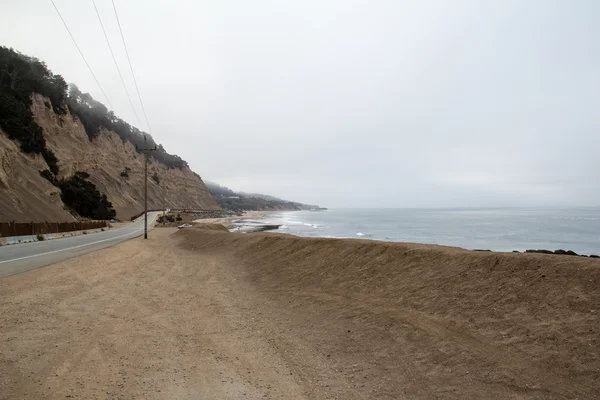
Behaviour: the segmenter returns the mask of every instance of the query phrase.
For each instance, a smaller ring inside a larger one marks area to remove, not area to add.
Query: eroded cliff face
[[[122,141],[116,133],[105,130],[93,140],[89,140],[82,123],[68,113],[62,117],[57,115],[46,105],[47,99],[34,94],[32,108],[36,123],[43,129],[48,148],[57,156],[60,170],[59,179],[70,176],[77,171],[84,171],[90,175],[89,180],[95,184],[100,192],[105,193],[117,212],[117,218],[124,220],[144,210],[144,155],[137,153],[132,143]],[[23,154],[15,143],[2,133],[0,137],[0,186],[0,219],[4,221],[10,220],[25,221],[70,221],[74,218],[64,209],[59,190],[39,175],[38,171],[48,168],[42,157]],[[161,209],[165,203],[168,208],[180,208],[210,210],[220,209],[200,177],[188,169],[170,169],[150,158],[148,166],[148,209]],[[126,168],[128,177],[120,175]],[[158,185],[151,177],[156,173]]]
[[[12,221],[23,222],[62,222],[75,221],[74,217],[64,209],[64,205],[60,197],[60,190],[39,174],[39,170],[47,169],[48,167],[41,155],[27,155],[21,152],[18,143],[11,141],[0,128],[0,222],[8,222]]]

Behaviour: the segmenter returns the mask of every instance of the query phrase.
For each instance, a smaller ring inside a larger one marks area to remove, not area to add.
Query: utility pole
[[[144,181],[144,203],[145,207],[144,220],[144,239],[147,239],[147,223],[148,212],[147,191],[147,185],[148,179],[147,181],[148,159],[148,152],[157,150],[156,144],[154,148],[140,148],[136,146],[137,151],[144,151],[145,157]],[[146,141],[146,137],[144,134],[144,141]]]

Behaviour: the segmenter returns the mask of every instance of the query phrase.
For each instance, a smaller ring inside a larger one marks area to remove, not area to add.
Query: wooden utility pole
[[[145,157],[144,183],[144,202],[145,206],[144,219],[144,239],[147,239],[147,221],[148,213],[147,190],[147,182],[148,156],[148,152],[157,150],[156,144],[154,148],[139,148],[136,146],[137,151],[144,151]],[[146,138],[144,134],[144,141],[146,141]]]

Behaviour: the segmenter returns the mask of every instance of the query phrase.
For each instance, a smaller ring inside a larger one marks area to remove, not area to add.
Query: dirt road
[[[504,327],[502,321],[510,316],[498,314],[498,321],[490,321],[486,314],[469,323],[458,302],[454,318],[448,318],[443,308],[430,313],[412,301],[384,302],[385,284],[361,278],[363,288],[378,287],[370,293],[332,283],[339,276],[304,268],[291,273],[292,263],[284,252],[296,253],[302,260],[310,256],[300,254],[309,243],[302,239],[277,245],[269,234],[239,235],[223,232],[185,232],[168,228],[155,230],[148,241],[138,239],[41,269],[0,280],[0,398],[169,399],[594,399],[600,396],[597,313],[570,316],[570,321],[548,321],[541,315],[525,324],[507,320],[518,330],[526,329],[531,340]],[[446,289],[427,290],[428,274],[422,274],[416,284],[428,296],[443,297]],[[346,253],[330,248],[350,268],[355,262]],[[537,354],[548,354],[558,368],[550,368]],[[259,251],[270,242],[272,247],[267,263]],[[369,255],[379,263],[385,263],[386,251]],[[415,270],[404,273],[404,280],[414,279]],[[549,324],[554,337],[544,340]],[[496,312],[504,311],[500,300]],[[581,301],[596,302],[597,296]],[[398,296],[408,293],[406,286]]]

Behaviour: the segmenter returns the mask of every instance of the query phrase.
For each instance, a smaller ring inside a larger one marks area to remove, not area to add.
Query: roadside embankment
[[[318,238],[303,238],[277,234],[237,235],[196,229],[178,232],[183,247],[201,254],[228,252],[241,264],[248,280],[278,303],[309,311],[306,320],[314,345],[346,356],[348,375],[361,384],[373,385],[417,398],[430,396],[451,397],[452,391],[463,392],[458,398],[540,398],[592,398],[600,394],[600,262],[595,259],[534,254],[484,253],[443,246]],[[352,326],[351,334],[344,335],[341,326]]]
[[[600,292],[600,262],[595,259],[546,255],[476,252],[440,246],[355,240],[304,238],[269,233],[236,234],[219,226],[199,224],[189,229],[155,229],[147,240],[137,239],[34,271],[0,279],[0,341],[4,343],[0,357],[0,398],[139,398],[431,399],[597,399],[600,395]]]

